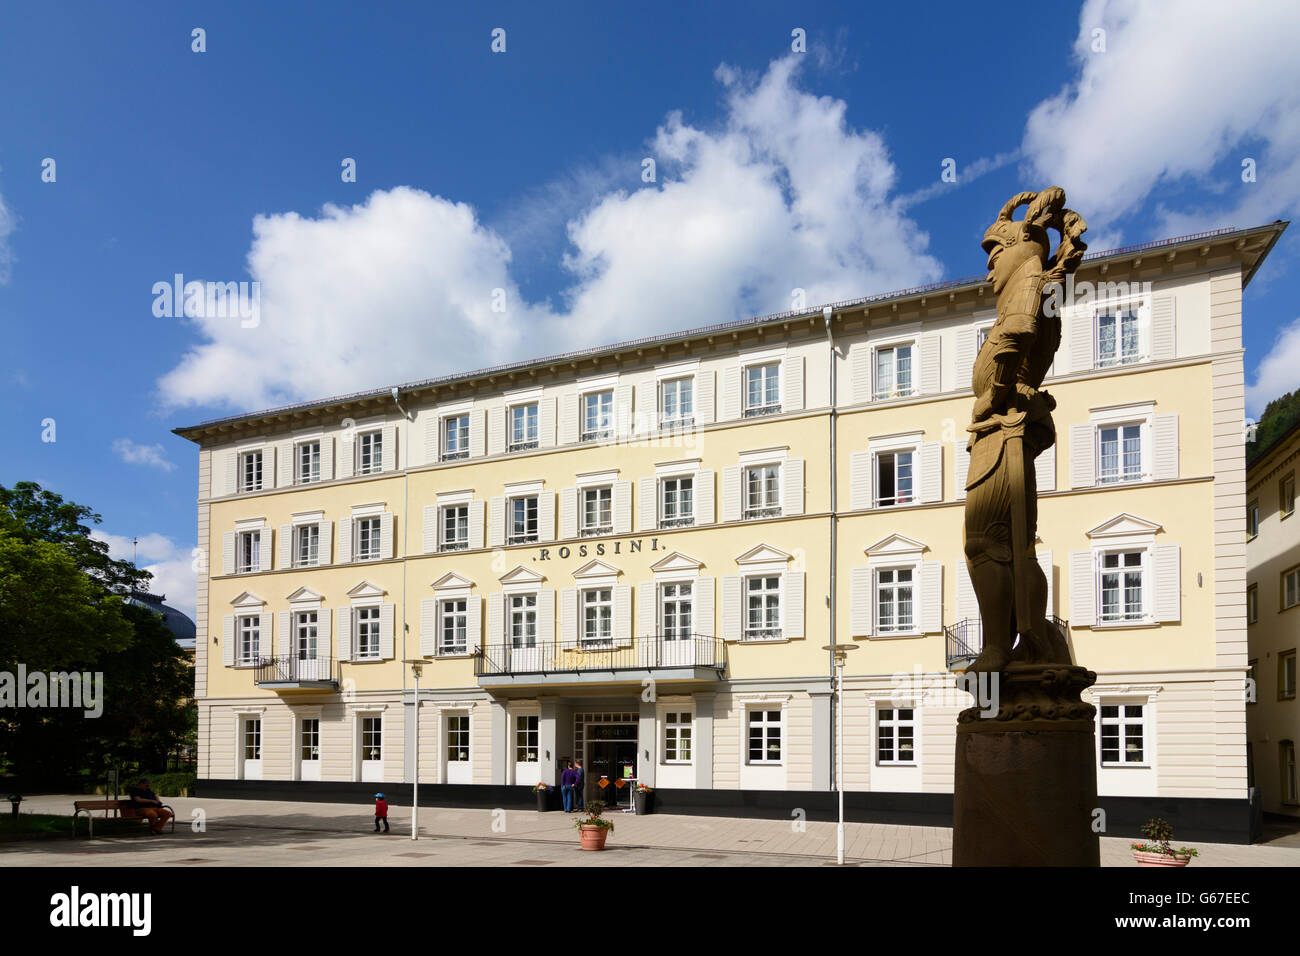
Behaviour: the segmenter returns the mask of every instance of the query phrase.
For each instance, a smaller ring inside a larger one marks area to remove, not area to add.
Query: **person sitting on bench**
[[[132,806],[139,815],[147,818],[152,833],[161,834],[166,823],[172,816],[171,812],[165,808],[154,792],[149,788],[150,781],[146,778],[140,780],[137,785],[129,790],[129,796]]]

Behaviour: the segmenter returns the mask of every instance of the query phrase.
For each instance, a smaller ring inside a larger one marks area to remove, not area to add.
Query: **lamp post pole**
[[[834,685],[837,712],[836,721],[836,772],[835,776],[838,801],[837,846],[837,865],[843,865],[845,857],[845,831],[843,765],[844,714],[843,697],[843,670],[848,651],[856,650],[857,646],[850,644],[833,644],[824,646],[825,650],[831,651],[834,656],[834,666],[835,670]]]
[[[414,714],[413,797],[411,831],[411,840],[418,840],[418,788],[419,766],[420,724],[420,712],[419,681],[424,661],[420,659],[412,659],[404,662],[411,666],[414,685]]]

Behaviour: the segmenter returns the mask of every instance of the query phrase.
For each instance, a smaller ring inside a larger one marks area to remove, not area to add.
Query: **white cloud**
[[[1220,197],[1200,208],[1156,211],[1155,232],[1160,235],[1184,234],[1224,225],[1252,226],[1300,209],[1300,58],[1294,53],[1300,41],[1300,21],[1292,1],[1224,3],[1220,0],[1088,0],[1083,7],[1073,52],[1078,76],[1056,95],[1040,103],[1028,117],[1023,147],[1035,180],[1065,186],[1071,203],[1101,231],[1113,231],[1116,220],[1139,209],[1157,187],[1196,186]],[[1258,161],[1258,182],[1242,183],[1240,161],[1248,156]],[[1093,30],[1105,29],[1106,52],[1093,52]]]
[[[1270,350],[1257,366],[1253,383],[1246,387],[1246,408],[1249,415],[1258,419],[1269,401],[1300,388],[1300,317],[1279,331]]]
[[[195,613],[196,574],[190,546],[181,546],[165,535],[152,533],[140,536],[134,546],[130,537],[106,533],[94,528],[90,536],[108,543],[111,558],[131,561],[134,553],[137,566],[154,576],[147,588],[153,593],[166,595],[167,603],[193,618]]]
[[[412,380],[792,307],[792,289],[803,288],[808,305],[931,281],[941,275],[940,263],[926,253],[928,238],[904,213],[894,193],[895,169],[880,135],[847,127],[844,102],[803,92],[796,82],[800,59],[787,56],[753,79],[721,66],[716,75],[725,92],[726,114],[716,129],[696,128],[671,112],[650,143],[659,181],[630,192],[610,188],[601,170],[581,179],[600,190],[579,212],[566,209],[569,248],[558,264],[571,280],[558,304],[525,302],[512,275],[512,249],[470,206],[406,187],[372,193],[364,203],[346,208],[329,206],[315,220],[290,213],[256,218],[248,271],[261,285],[260,325],[245,330],[234,320],[194,319],[202,340],[158,384],[166,405],[207,404],[246,409]],[[521,223],[506,221],[506,232],[545,233],[534,217],[548,202],[545,192]],[[508,312],[492,312],[493,289],[504,290]],[[555,200],[558,209],[572,202],[571,188]]]
[[[165,450],[161,444],[145,445],[139,445],[126,438],[118,438],[113,441],[113,450],[123,462],[152,466],[169,472],[175,469],[175,464],[168,460],[165,455]]]
[[[0,196],[0,285],[7,284],[10,278],[11,266],[13,259],[8,239],[16,227],[16,222],[15,218],[6,205],[3,196]]]

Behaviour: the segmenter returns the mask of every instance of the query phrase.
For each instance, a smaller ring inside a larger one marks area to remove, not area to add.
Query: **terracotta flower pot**
[[[1134,850],[1132,854],[1140,867],[1184,867],[1188,865],[1191,857],[1183,855],[1138,851]]]
[[[604,849],[608,831],[607,827],[585,825],[580,827],[581,849],[586,850],[598,851]]]

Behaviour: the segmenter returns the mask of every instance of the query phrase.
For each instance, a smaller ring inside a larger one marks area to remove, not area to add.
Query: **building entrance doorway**
[[[584,778],[580,806],[592,801],[599,801],[610,807],[630,806],[637,773],[638,725],[630,722],[608,723],[584,722],[580,751],[584,762]],[[608,719],[615,715],[599,715]],[[606,785],[601,787],[602,779]]]

